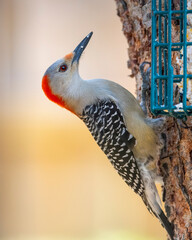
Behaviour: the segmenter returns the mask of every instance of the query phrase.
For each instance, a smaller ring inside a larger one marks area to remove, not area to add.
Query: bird
[[[146,117],[139,103],[133,95],[126,89],[117,83],[104,79],[96,79],[86,80],[82,79],[79,73],[79,63],[82,55],[92,36],[93,32],[90,32],[78,45],[74,50],[52,64],[46,71],[42,79],[42,88],[48,99],[71,112],[84,122],[93,137],[101,149],[105,154],[115,169],[125,182],[129,186],[141,197],[148,210],[159,219],[161,224],[166,230],[171,240],[174,240],[173,227],[164,213],[161,207],[161,201],[155,183],[159,177],[157,170],[157,162],[161,149],[158,137],[153,128],[153,122]]]

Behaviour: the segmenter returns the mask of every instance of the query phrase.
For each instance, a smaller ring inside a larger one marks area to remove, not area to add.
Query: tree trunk
[[[161,158],[158,165],[159,170],[163,177],[165,191],[164,192],[165,209],[169,220],[174,226],[175,239],[180,240],[192,240],[192,117],[188,117],[187,122],[170,117],[166,117],[166,122],[161,132],[161,136],[165,142]],[[136,91],[138,100],[141,100],[141,93],[142,79],[139,70],[139,66],[143,61],[147,61],[151,62],[151,0],[142,0],[138,1],[132,0],[115,0],[117,5],[117,13],[121,20],[124,34],[127,39],[129,48],[128,49],[129,60],[128,61],[128,66],[132,71],[132,76],[135,76],[136,80]],[[179,36],[178,31],[178,26],[173,24],[173,31],[175,39]],[[147,97],[148,110],[150,106],[150,92]],[[151,117],[150,113],[147,114]]]

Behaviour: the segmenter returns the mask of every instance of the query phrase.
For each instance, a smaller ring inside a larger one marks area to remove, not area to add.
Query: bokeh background
[[[99,148],[82,122],[75,116],[49,101],[44,95],[41,89],[41,79],[47,67],[59,58],[72,51],[76,46],[90,31],[95,32],[81,60],[80,67],[81,76],[86,79],[101,77],[112,80],[126,87],[134,94],[135,90],[135,80],[128,77],[130,73],[127,68],[127,45],[126,40],[121,30],[122,26],[116,14],[115,0],[0,0],[0,104],[1,109],[0,128],[0,240],[112,240],[165,239],[165,233],[157,220],[149,214],[141,200],[130,190],[114,170],[107,159]]]

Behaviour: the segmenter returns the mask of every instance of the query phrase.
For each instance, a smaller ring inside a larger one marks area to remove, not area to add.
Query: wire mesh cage
[[[151,110],[154,115],[158,115],[160,114],[173,116],[179,118],[185,118],[188,116],[192,115],[192,0],[166,0],[152,0],[152,63],[151,86]]]

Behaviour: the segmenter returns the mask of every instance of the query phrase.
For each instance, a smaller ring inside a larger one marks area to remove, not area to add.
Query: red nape
[[[64,108],[65,108],[73,113],[75,112],[71,111],[73,110],[69,108],[61,97],[53,93],[50,87],[49,83],[49,79],[47,75],[45,75],[42,80],[42,88],[45,94],[48,98],[49,99],[60,106]]]

